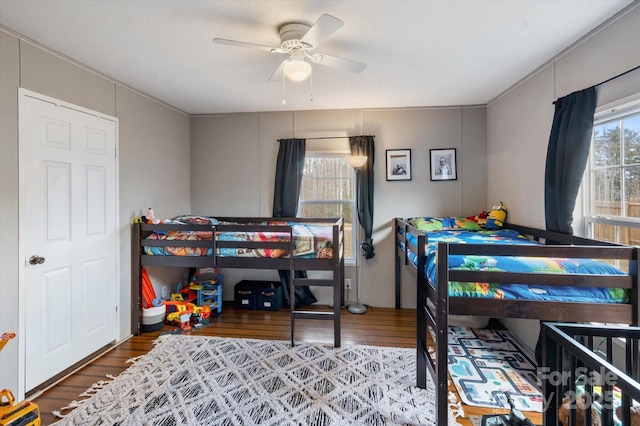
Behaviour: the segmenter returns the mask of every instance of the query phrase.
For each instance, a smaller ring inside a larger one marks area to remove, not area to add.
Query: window
[[[596,114],[588,169],[586,219],[588,236],[599,240],[640,246],[640,101],[624,106]]]
[[[352,231],[356,229],[357,221],[355,198],[355,172],[346,162],[344,155],[335,154],[319,155],[312,155],[308,153],[305,159],[301,191],[299,201],[298,216],[306,218],[320,217],[325,218],[344,218],[345,234],[345,261],[355,261],[354,253],[357,253],[356,244]]]

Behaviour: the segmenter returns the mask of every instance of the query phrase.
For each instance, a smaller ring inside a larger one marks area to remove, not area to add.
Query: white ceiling
[[[468,105],[485,104],[630,4],[631,0],[265,0],[0,0],[0,24],[136,89],[190,114],[258,111]],[[278,29],[283,23],[299,22],[311,25],[325,12],[344,21],[344,26],[313,51],[368,63],[368,67],[360,74],[314,65],[313,82],[313,102],[309,102],[309,83],[286,83],[287,105],[282,105],[282,82],[267,81],[284,56],[263,51],[213,44],[211,39],[218,37],[274,46],[279,45]]]

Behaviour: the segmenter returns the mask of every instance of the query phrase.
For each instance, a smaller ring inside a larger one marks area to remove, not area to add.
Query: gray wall
[[[395,299],[393,273],[393,237],[391,225],[392,218],[422,215],[472,215],[486,209],[486,116],[484,107],[378,110],[337,110],[269,113],[227,114],[210,117],[193,117],[192,122],[192,213],[217,216],[271,216],[273,187],[278,146],[277,139],[291,137],[305,138],[365,134],[375,134],[375,195],[373,236],[376,254],[373,259],[361,261],[361,302],[378,307],[393,307]],[[429,148],[457,148],[458,181],[430,182],[429,171]],[[386,181],[386,149],[412,149],[412,181]],[[232,300],[233,284],[241,279],[260,277],[275,278],[274,272],[225,270],[223,274],[225,299]],[[403,307],[415,308],[415,287],[409,280],[405,280],[402,299]],[[320,303],[331,303],[330,294],[314,289]],[[356,278],[354,267],[347,267],[346,277]]]
[[[160,217],[168,217],[189,211],[190,205],[190,117],[141,95],[104,76],[73,63],[21,39],[8,31],[0,30],[0,300],[0,331],[18,331],[18,281],[20,260],[17,255],[19,214],[18,209],[18,86],[119,118],[119,186],[120,256],[120,320],[119,339],[130,335],[130,295],[131,273],[130,248],[130,224],[134,216],[139,215],[151,205]],[[0,354],[0,382],[5,387],[17,389],[18,348],[19,336],[8,344]],[[176,271],[163,273],[168,280]]]
[[[553,101],[568,94],[597,84],[639,65],[640,45],[634,41],[640,39],[640,8],[636,8],[623,16],[535,72],[527,79],[488,105],[487,112],[487,182],[488,202],[503,201],[509,209],[508,220],[514,223],[544,228],[544,177],[547,147],[554,110]],[[598,103],[602,105],[635,93],[640,93],[640,72],[636,72],[598,87]],[[537,322],[510,319],[505,321],[528,345],[533,347],[537,338],[538,326]],[[574,216],[574,233],[583,234],[580,218],[582,212],[582,196],[579,196]]]

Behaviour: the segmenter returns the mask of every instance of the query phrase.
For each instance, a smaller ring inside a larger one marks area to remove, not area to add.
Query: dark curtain
[[[545,178],[545,217],[547,230],[569,234],[573,234],[572,224],[573,220],[573,212],[579,188],[581,184],[589,153],[596,103],[596,90],[594,86],[571,94],[559,99],[555,102],[555,112],[552,125],[547,154]]]
[[[281,139],[277,161],[274,193],[273,212],[273,217],[296,217],[300,190],[303,173],[306,144],[306,139]],[[295,287],[295,306],[315,303],[317,300],[308,286]],[[284,305],[291,306],[290,295],[290,270],[278,270],[283,289]],[[294,271],[296,278],[306,278],[306,271]]]
[[[351,155],[363,155],[367,156],[367,162],[360,168],[356,169],[356,200],[359,224],[363,227],[364,235],[360,245],[362,250],[362,254],[365,259],[370,259],[375,256],[372,235],[374,208],[374,169],[375,151],[374,136],[354,136],[349,138]]]
[[[550,136],[547,154],[545,177],[545,217],[547,230],[569,234],[573,234],[572,222],[576,199],[588,158],[592,134],[597,95],[595,86],[568,95],[555,101],[555,111]],[[542,329],[541,329],[535,350],[536,360],[541,366],[542,356]]]

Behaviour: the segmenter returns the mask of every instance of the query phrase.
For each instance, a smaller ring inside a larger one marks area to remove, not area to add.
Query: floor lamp
[[[357,314],[362,314],[367,312],[367,307],[363,304],[360,303],[360,256],[356,254],[356,303],[350,304],[347,308],[350,313]],[[365,164],[367,160],[367,156],[351,156],[347,158],[347,162],[350,166],[354,168],[354,172],[357,177],[357,169],[361,167]],[[356,241],[359,241],[359,233],[360,225],[358,220],[358,224],[356,226]]]

